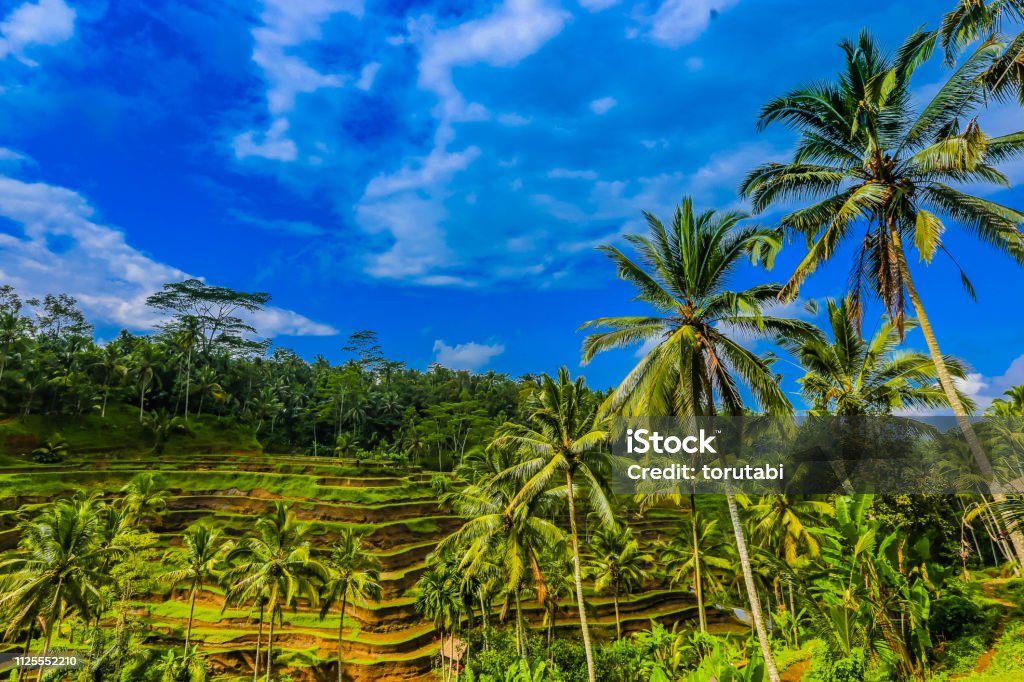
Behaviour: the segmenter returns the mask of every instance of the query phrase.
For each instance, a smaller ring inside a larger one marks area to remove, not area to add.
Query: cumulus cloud
[[[27,2],[14,9],[0,24],[0,60],[11,54],[32,67],[38,64],[25,56],[25,51],[34,46],[53,46],[70,39],[74,33],[75,12],[62,0],[38,0],[37,3]]]
[[[21,228],[22,235],[0,234],[0,281],[11,284],[23,294],[31,296],[60,292],[74,296],[94,320],[135,330],[147,330],[160,320],[156,312],[146,306],[145,299],[164,283],[188,278],[189,274],[173,266],[157,261],[128,244],[122,231],[96,221],[94,209],[84,197],[69,189],[40,182],[31,183],[0,174],[0,215]],[[272,307],[253,317],[254,326],[264,335],[334,335],[336,330],[293,311]]]
[[[738,0],[665,0],[660,6],[651,19],[650,36],[655,42],[672,47],[677,47],[695,40],[707,29],[712,19],[721,11],[735,4]]]
[[[1003,392],[1015,386],[1024,384],[1024,354],[1012,361],[1004,373],[994,376],[987,376],[980,373],[968,373],[964,380],[955,380],[958,384],[960,389],[973,398],[977,404],[977,412],[981,413],[997,398],[1003,397]]]
[[[502,354],[506,348],[500,344],[483,344],[475,342],[469,342],[452,346],[448,345],[443,340],[437,339],[434,343],[433,349],[436,362],[451,369],[476,370],[484,366],[492,359]]]

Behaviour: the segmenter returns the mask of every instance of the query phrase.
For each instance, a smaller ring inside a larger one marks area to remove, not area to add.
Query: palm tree
[[[785,340],[780,343],[795,356],[807,372],[799,381],[804,397],[816,413],[843,416],[860,416],[872,414],[888,414],[897,410],[949,407],[948,400],[937,382],[935,365],[927,354],[910,351],[899,351],[900,331],[891,321],[883,323],[870,339],[863,338],[853,299],[846,297],[838,302],[829,298],[826,303],[832,342],[823,337]],[[966,370],[960,361],[948,356],[943,359],[951,377],[966,379]],[[958,391],[962,404],[974,407],[969,397]],[[916,327],[916,320],[908,319],[904,323],[905,330]]]
[[[504,583],[515,601],[518,648],[521,656],[526,656],[526,640],[520,606],[521,594],[532,577],[539,601],[544,602],[547,592],[546,578],[539,563],[546,551],[562,540],[562,532],[546,518],[557,502],[556,491],[544,491],[529,499],[512,504],[517,491],[512,480],[498,478],[448,493],[442,498],[443,504],[468,520],[458,531],[443,540],[435,551],[437,556],[458,552],[462,557],[456,566],[466,576],[482,576],[490,572],[492,561],[500,567]]]
[[[348,602],[364,604],[369,600],[379,601],[383,595],[380,583],[380,561],[362,544],[362,538],[350,528],[344,528],[340,533],[338,540],[333,543],[325,563],[330,573],[330,577],[323,587],[320,619],[325,618],[333,606],[340,600],[340,607],[337,650],[338,656],[338,681],[342,682],[343,672],[342,644],[344,623]]]
[[[168,494],[166,487],[161,484],[152,473],[148,472],[135,475],[130,482],[121,488],[121,492],[124,493],[123,502],[124,507],[134,519],[144,521],[158,519],[160,515],[167,505]]]
[[[183,655],[188,655],[196,598],[198,593],[206,582],[215,582],[220,574],[218,567],[222,558],[228,549],[227,544],[222,541],[218,532],[197,523],[183,533],[183,552],[170,559],[180,567],[161,574],[160,579],[175,586],[183,582],[187,583],[189,588],[189,616],[183,648]]]
[[[423,616],[430,619],[441,636],[443,649],[444,634],[449,633],[452,646],[450,653],[454,654],[454,631],[462,616],[463,602],[460,586],[460,576],[451,564],[442,562],[427,570],[417,582],[418,595],[415,602],[416,608]],[[444,680],[450,679],[451,663],[443,669]]]
[[[187,423],[189,413],[189,401],[191,390],[192,360],[193,353],[202,340],[202,335],[199,322],[196,317],[189,315],[183,318],[180,325],[172,331],[172,341],[175,346],[184,357],[186,369],[184,396],[184,417]]]
[[[596,677],[593,654],[584,601],[575,505],[575,486],[577,480],[585,481],[591,506],[603,523],[612,524],[613,516],[605,491],[605,475],[609,461],[608,453],[601,448],[608,438],[606,421],[598,419],[596,401],[586,388],[584,379],[580,377],[573,381],[567,368],[561,367],[556,380],[546,374],[541,375],[539,389],[531,394],[528,404],[528,425],[522,425],[509,422],[498,429],[493,444],[497,447],[509,447],[531,455],[526,461],[507,469],[504,475],[526,481],[510,503],[510,509],[546,490],[556,474],[564,472],[577,602],[590,682],[595,682]]]
[[[1016,95],[1019,101],[1024,105],[1024,31],[1018,32],[1016,36],[1001,35],[1007,23],[1024,21],[1024,0],[992,0],[987,3],[981,0],[959,0],[955,8],[944,16],[940,33],[948,64],[953,64],[965,47],[979,40],[1004,44],[1002,51],[979,78],[995,99],[1002,100]]]
[[[612,590],[617,640],[622,638],[619,604],[620,595],[627,594],[644,583],[650,575],[649,568],[655,560],[652,555],[641,551],[637,540],[628,526],[618,524],[599,528],[592,539],[591,548],[594,557],[591,563],[589,574],[595,579],[595,589],[599,592]]]
[[[139,420],[142,424],[144,413],[144,402],[146,394],[156,385],[160,385],[161,379],[160,371],[164,368],[166,359],[163,353],[159,348],[148,342],[144,342],[129,356],[129,370],[134,378],[139,391]]]
[[[1024,214],[953,187],[969,181],[1007,187],[1010,181],[993,165],[1024,152],[1024,131],[990,139],[973,119],[963,122],[985,97],[978,77],[998,52],[998,46],[987,42],[969,57],[921,111],[915,111],[911,77],[935,50],[936,34],[913,33],[892,57],[885,55],[871,35],[864,31],[857,42],[841,43],[847,61],[838,83],[822,83],[794,91],[767,104],[760,115],[760,128],[780,120],[800,133],[796,155],[791,163],[766,163],[752,170],[740,189],[760,212],[781,201],[813,198],[814,204],[791,212],[782,218],[782,228],[805,237],[812,246],[782,291],[780,298],[795,298],[803,282],[856,232],[864,231],[855,256],[852,293],[854,310],[859,311],[862,294],[867,290],[878,296],[901,334],[905,328],[905,295],[909,298],[928,347],[940,385],[983,474],[992,481],[991,465],[970,423],[924,307],[909,266],[906,243],[910,243],[927,265],[938,251],[951,255],[942,242],[946,218],[1020,263],[1024,263]],[[1024,539],[1013,534],[1018,556],[1024,564]],[[961,270],[962,281],[973,296],[973,289]]]
[[[7,635],[27,625],[26,653],[30,650],[36,621],[42,620],[43,654],[48,653],[52,637],[58,628],[60,620],[70,612],[77,611],[86,619],[90,613],[90,596],[98,596],[98,587],[106,578],[95,570],[99,553],[97,538],[99,521],[92,499],[73,498],[52,503],[34,519],[20,524],[21,539],[18,553],[0,562],[0,575],[7,576],[9,581],[0,597],[0,609],[10,609],[12,613],[7,630]]]
[[[748,508],[753,531],[751,536],[765,546],[774,546],[777,555],[792,566],[801,554],[814,559],[820,555],[820,537],[825,531],[815,524],[821,517],[834,515],[834,508],[826,501],[801,498],[797,496],[781,494],[763,495],[757,503]]]
[[[229,585],[224,607],[231,603],[254,602],[265,599],[270,608],[270,625],[268,634],[265,679],[270,682],[273,666],[273,639],[275,622],[283,622],[283,607],[294,605],[299,597],[307,597],[311,605],[319,604],[318,586],[327,581],[329,573],[326,567],[312,556],[308,539],[309,527],[295,520],[289,504],[277,501],[270,511],[256,519],[255,535],[239,542],[228,554],[228,561],[238,563],[224,575]]]
[[[1007,398],[999,398],[995,399],[990,407],[989,411],[993,416],[1010,417],[1020,417],[1024,416],[1024,385],[1019,385],[1007,390],[1003,394]]]
[[[667,575],[673,584],[685,582],[690,584],[697,598],[699,627],[701,632],[707,632],[706,600],[708,595],[712,595],[725,591],[718,575],[734,568],[735,562],[731,549],[718,529],[718,523],[716,519],[704,520],[691,512],[691,532],[686,535],[679,535],[673,538],[665,549],[664,554]]]
[[[721,406],[728,415],[742,415],[744,408],[740,384],[745,384],[758,406],[772,414],[788,413],[792,409],[770,367],[771,358],[759,357],[729,336],[736,331],[757,339],[799,338],[814,334],[813,327],[800,321],[764,314],[775,301],[782,287],[767,283],[738,292],[726,288],[739,264],[745,257],[769,264],[780,245],[778,232],[757,226],[738,226],[746,216],[735,211],[695,213],[691,198],[684,198],[668,228],[655,216],[646,212],[649,236],[634,234],[625,236],[641,256],[639,265],[616,247],[601,246],[616,265],[619,277],[636,286],[638,299],[655,308],[658,315],[600,318],[587,322],[582,328],[605,328],[587,337],[583,345],[583,363],[589,363],[599,352],[647,341],[656,342],[606,400],[603,411],[631,414],[690,416],[713,416]],[[727,493],[727,501],[756,630],[771,681],[779,680],[761,612],[743,529],[733,494]]]

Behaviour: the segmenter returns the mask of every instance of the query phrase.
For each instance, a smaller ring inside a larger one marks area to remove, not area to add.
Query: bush
[[[944,640],[953,640],[965,635],[975,634],[980,630],[985,621],[984,611],[981,606],[962,594],[952,590],[932,602],[929,624],[932,634]]]

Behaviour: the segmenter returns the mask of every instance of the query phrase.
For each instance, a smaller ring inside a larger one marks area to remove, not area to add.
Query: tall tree
[[[527,424],[506,423],[498,429],[494,442],[495,447],[512,447],[529,456],[523,463],[515,465],[505,472],[508,477],[525,481],[509,506],[513,508],[545,491],[558,474],[564,474],[577,602],[590,682],[596,682],[596,673],[584,599],[575,500],[575,486],[581,482],[585,485],[591,507],[605,525],[613,523],[612,511],[605,492],[609,458],[604,446],[608,438],[607,423],[598,417],[596,397],[587,391],[584,379],[580,376],[574,381],[566,367],[561,367],[556,380],[546,374],[541,375],[539,389],[529,396]]]
[[[842,243],[861,235],[853,263],[852,304],[858,312],[865,291],[877,295],[901,333],[905,328],[905,298],[909,298],[932,358],[937,378],[983,475],[993,481],[991,464],[967,417],[969,413],[957,390],[909,266],[908,250],[913,248],[926,266],[940,251],[952,257],[941,239],[950,222],[1024,265],[1024,214],[954,187],[972,182],[990,186],[1009,186],[1009,180],[994,165],[1024,153],[1024,131],[991,138],[983,132],[976,119],[968,119],[984,99],[985,91],[979,77],[999,54],[999,44],[983,43],[920,110],[911,83],[916,72],[931,56],[938,37],[933,33],[913,33],[892,56],[885,54],[872,35],[863,31],[858,40],[841,43],[846,65],[836,80],[798,89],[768,103],[761,112],[759,127],[780,121],[798,132],[797,150],[791,163],[765,163],[750,172],[740,187],[758,212],[783,201],[813,199],[812,205],[786,213],[781,222],[785,230],[805,237],[811,247],[780,294],[784,300],[795,297],[804,281],[821,265],[831,259]],[[1017,533],[1013,534],[1018,558],[1024,563],[1024,539]],[[961,278],[973,297],[973,289],[961,269]]]
[[[197,328],[200,338],[200,351],[208,357],[215,351],[221,351],[236,355],[247,355],[265,350],[267,344],[251,339],[258,331],[240,315],[246,314],[250,320],[254,314],[262,310],[271,299],[269,294],[262,292],[248,293],[207,284],[197,279],[189,279],[184,281],[164,284],[162,290],[147,297],[147,305],[173,318],[166,324],[174,330],[193,325]]]
[[[1020,103],[1024,105],[1024,32],[1021,25],[1024,21],[1024,0],[959,0],[954,8],[943,17],[940,33],[948,64],[954,64],[964,49],[980,40],[1001,46],[1002,50],[987,69],[980,75],[980,80],[996,100],[1007,100],[1015,95]],[[1006,33],[1016,28],[1016,35]]]
[[[229,586],[225,603],[256,603],[265,598],[270,610],[270,622],[268,634],[265,679],[269,682],[273,671],[273,640],[275,623],[281,620],[284,608],[295,604],[300,597],[306,597],[313,606],[319,603],[319,586],[328,580],[329,572],[325,565],[312,555],[308,538],[309,527],[296,520],[288,503],[277,501],[267,513],[257,518],[254,535],[237,543],[228,554],[228,561],[237,562],[225,575]]]
[[[186,582],[189,590],[189,613],[182,655],[188,655],[196,598],[204,584],[216,581],[220,574],[219,565],[228,548],[227,544],[221,540],[219,532],[197,524],[186,530],[182,537],[183,551],[172,558],[172,562],[178,564],[178,568],[173,569],[162,574],[161,579],[173,586]]]
[[[780,343],[797,358],[807,373],[799,380],[804,398],[815,412],[840,416],[858,416],[889,413],[899,410],[919,408],[928,409],[950,407],[946,395],[938,384],[935,365],[927,354],[899,349],[901,331],[890,321],[882,324],[870,339],[864,338],[853,300],[847,297],[839,301],[828,299],[826,303],[831,341],[822,336],[799,339],[785,339]],[[966,379],[966,371],[962,363],[947,355],[943,360],[951,376],[958,379]],[[973,409],[973,403],[968,396],[958,391],[962,403]],[[916,320],[906,319],[903,327],[908,330],[916,327]]]
[[[614,246],[601,246],[615,264],[619,276],[639,290],[636,298],[654,307],[658,315],[600,318],[587,322],[582,328],[604,328],[584,339],[583,362],[588,364],[599,352],[647,341],[655,343],[606,400],[604,411],[646,416],[712,416],[721,408],[729,415],[742,415],[745,409],[740,385],[745,385],[758,407],[771,414],[789,413],[792,409],[771,369],[771,358],[759,357],[730,336],[738,332],[758,340],[813,335],[813,327],[803,322],[766,314],[782,288],[776,284],[762,284],[739,292],[727,288],[739,264],[747,258],[769,264],[780,245],[778,232],[761,227],[739,225],[746,216],[738,212],[695,211],[691,198],[684,198],[668,228],[653,214],[646,213],[649,235],[632,234],[625,237],[639,254],[639,264]],[[734,494],[726,496],[758,640],[770,679],[775,682],[779,679],[762,614]]]
[[[90,597],[106,578],[96,572],[100,550],[97,543],[99,520],[93,500],[76,497],[51,503],[35,518],[20,525],[21,539],[18,553],[0,562],[0,575],[8,576],[11,582],[0,597],[0,609],[12,611],[7,634],[23,627],[28,629],[26,652],[30,650],[36,620],[42,621],[43,655],[47,653],[60,621],[69,613],[77,611],[84,619],[90,616]]]
[[[382,595],[380,583],[380,561],[362,544],[362,538],[349,527],[341,530],[338,540],[332,544],[328,555],[324,562],[329,572],[329,578],[323,587],[320,614],[321,619],[326,618],[332,607],[340,602],[337,651],[338,657],[338,681],[343,682],[343,651],[342,647],[345,617],[349,603],[364,604],[370,600],[379,601]]]
[[[653,556],[640,550],[638,541],[629,527],[621,524],[600,527],[594,535],[591,544],[593,558],[588,571],[595,581],[595,589],[599,592],[612,591],[617,639],[621,639],[622,635],[621,621],[619,609],[619,597],[643,585],[650,575],[649,567],[656,561]]]

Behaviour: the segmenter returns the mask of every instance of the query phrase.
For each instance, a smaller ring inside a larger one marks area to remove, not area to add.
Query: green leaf
[[[919,209],[916,215],[914,241],[922,259],[925,263],[930,263],[936,251],[941,244],[941,236],[946,228],[936,215],[923,209]]]

